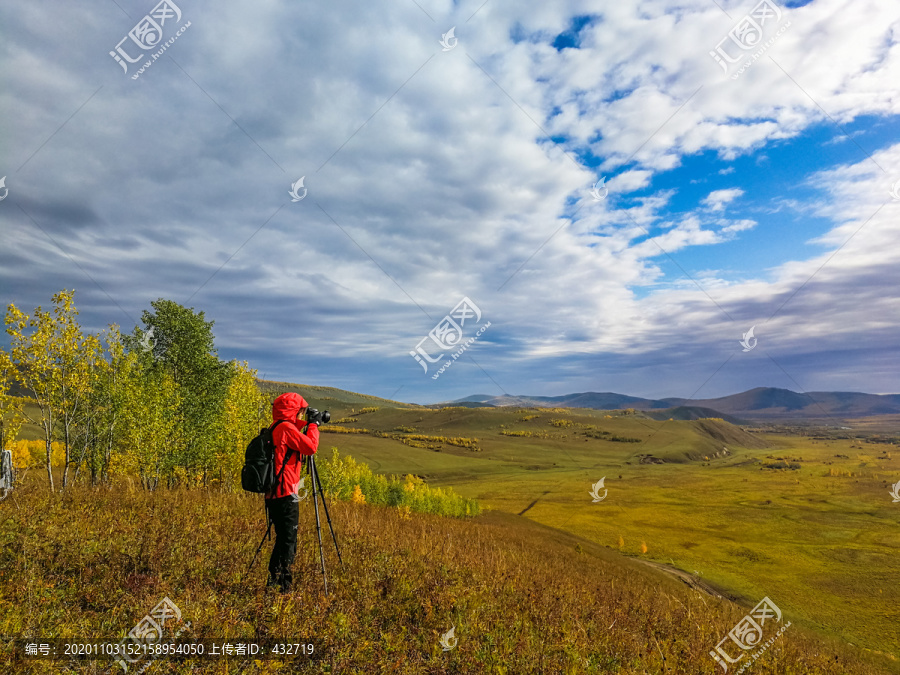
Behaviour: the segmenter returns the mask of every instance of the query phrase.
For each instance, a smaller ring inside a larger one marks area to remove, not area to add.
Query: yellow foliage
[[[365,497],[363,493],[359,484],[355,485],[354,490],[351,496],[351,501],[358,504],[365,504]]]
[[[641,552],[642,554],[646,554],[648,552],[648,548],[645,542],[643,540],[641,543]]]
[[[203,473],[198,471],[189,471],[184,467],[178,466],[173,469],[172,477],[177,485],[194,488],[199,487],[203,484]]]
[[[472,450],[478,450],[478,438],[436,436],[421,434],[388,434],[381,432],[375,432],[376,436],[391,438],[399,441],[411,447],[425,448],[439,450],[442,443],[459,447],[463,447]]]
[[[0,348],[0,449],[9,444],[16,438],[24,421],[23,402],[20,397],[9,395],[9,386],[17,375],[15,366],[9,354]]]
[[[12,455],[13,465],[20,468],[39,466],[46,466],[46,443],[42,440],[19,440],[7,446]],[[64,444],[54,441],[51,445],[51,465],[55,467],[63,466],[65,457]]]
[[[233,361],[234,375],[230,383],[226,396],[221,438],[222,452],[217,453],[215,466],[221,470],[224,486],[237,485],[243,464],[245,448],[250,441],[267,422],[269,417],[268,402],[259,389],[256,383],[257,371],[250,368],[248,363]]]
[[[519,437],[549,438],[548,434],[542,431],[520,430],[504,430],[500,432],[502,436]]]
[[[78,312],[74,305],[74,292],[65,290],[52,296],[53,308],[50,312],[37,307],[31,315],[24,313],[13,304],[8,305],[5,321],[10,339],[10,352],[3,357],[0,370],[8,371],[1,377],[0,389],[5,389],[10,367],[14,364],[16,381],[35,398],[40,410],[38,423],[49,441],[52,426],[57,425],[66,430],[66,443],[70,442],[69,433],[91,394],[100,362],[101,344],[96,336],[83,334],[77,319]],[[9,401],[5,391],[1,391],[0,414],[6,415]],[[52,474],[48,476],[53,491]],[[46,445],[43,456],[46,462]],[[19,415],[14,411],[13,420]],[[63,486],[67,482],[64,473]],[[56,463],[51,455],[51,464]]]
[[[320,432],[338,433],[345,434],[366,434],[370,433],[369,429],[361,428],[354,428],[330,425],[323,425],[318,428]]]
[[[408,492],[413,492],[421,488],[425,487],[425,482],[420,478],[416,476],[408,473],[405,477],[405,481],[403,487],[404,490]]]
[[[374,412],[378,410],[378,407],[364,407],[358,411],[354,410],[350,413],[350,416],[356,416],[360,415]]]

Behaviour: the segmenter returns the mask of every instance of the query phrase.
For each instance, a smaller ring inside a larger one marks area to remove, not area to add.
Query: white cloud
[[[749,219],[741,219],[736,221],[720,220],[717,223],[722,227],[721,232],[726,233],[731,233],[749,230],[753,228],[757,225],[756,221]]]
[[[712,211],[723,211],[726,205],[744,194],[744,190],[737,188],[731,188],[727,189],[722,189],[713,191],[705,198],[700,202]]]
[[[630,192],[642,189],[649,186],[652,178],[652,172],[647,170],[633,170],[621,173],[615,176],[608,184],[611,190],[621,193]]]

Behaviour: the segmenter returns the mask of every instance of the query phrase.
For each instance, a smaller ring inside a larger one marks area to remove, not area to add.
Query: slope
[[[0,635],[76,636],[82,639],[123,634],[165,596],[179,607],[181,623],[166,622],[165,632],[190,626],[185,638],[276,639],[315,644],[314,657],[290,656],[260,662],[240,657],[224,660],[170,660],[158,666],[167,672],[276,673],[588,673],[712,675],[719,669],[708,653],[749,610],[708,596],[589,541],[499,512],[468,521],[404,514],[395,509],[332,501],[331,512],[345,564],[338,565],[329,541],[325,554],[330,593],[325,597],[311,505],[303,504],[293,594],[266,593],[262,567],[243,577],[263,524],[257,501],[241,495],[211,495],[201,492],[131,491],[124,484],[108,492],[73,487],[62,500],[31,484],[16,496],[20,517],[1,521],[0,600],[7,609],[0,621]],[[788,634],[753,666],[757,675],[878,675],[891,672],[860,650],[832,645],[793,625]],[[0,645],[0,665],[6,673],[93,672],[109,669],[111,660],[74,663],[23,660],[22,650]],[[766,625],[765,637],[774,637],[777,626]]]

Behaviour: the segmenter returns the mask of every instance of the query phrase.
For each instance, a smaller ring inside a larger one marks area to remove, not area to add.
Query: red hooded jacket
[[[303,408],[307,408],[308,404],[300,394],[290,392],[278,396],[273,403],[273,421],[285,420],[273,429],[273,440],[275,444],[275,472],[277,477],[283,466],[285,455],[289,449],[293,450],[284,466],[283,474],[274,492],[266,495],[266,499],[286,497],[297,492],[303,466],[301,455],[309,456],[316,453],[319,441],[319,432],[317,424],[309,424],[305,435],[301,430],[304,423],[296,424],[297,413]]]

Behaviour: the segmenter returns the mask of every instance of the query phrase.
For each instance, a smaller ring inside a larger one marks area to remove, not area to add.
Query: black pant
[[[286,497],[266,500],[270,521],[273,523],[276,535],[275,542],[269,564],[269,585],[278,585],[283,593],[291,590],[292,578],[291,570],[296,553],[299,515],[299,502],[295,501],[293,494]]]

